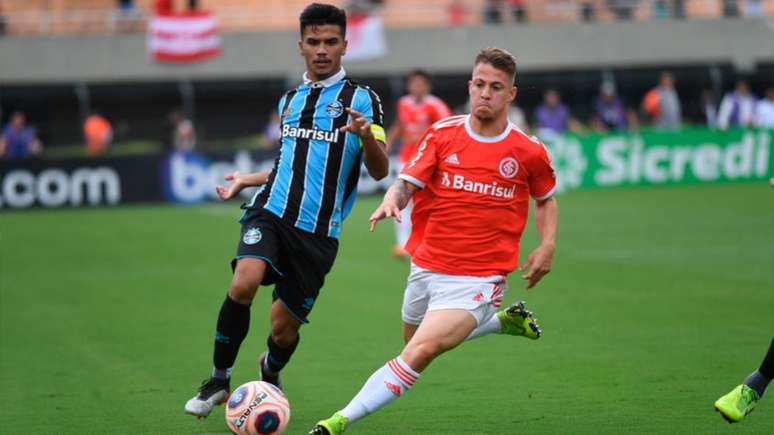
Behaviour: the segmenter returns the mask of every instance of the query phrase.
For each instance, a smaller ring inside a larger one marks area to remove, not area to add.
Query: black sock
[[[300,340],[300,333],[294,343],[287,347],[282,347],[275,343],[270,334],[267,340],[267,344],[269,351],[268,357],[266,359],[267,368],[274,373],[279,373],[289,361],[297,346]]]
[[[767,387],[774,377],[774,339],[762,363],[760,368],[751,374],[745,379],[744,384],[755,390],[758,394],[759,398],[763,397]]]
[[[760,367],[759,371],[770,380],[774,377],[774,339],[772,339],[770,346],[766,355]]]
[[[250,316],[250,305],[243,305],[234,301],[227,295],[220,310],[216,331],[213,359],[214,365],[218,372],[230,369],[234,365],[241,343],[248,333]]]

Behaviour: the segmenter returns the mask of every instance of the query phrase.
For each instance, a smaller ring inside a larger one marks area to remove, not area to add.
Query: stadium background
[[[536,344],[496,337],[471,343],[439,361],[409,397],[360,424],[352,433],[653,433],[769,433],[774,425],[774,408],[767,398],[746,422],[730,429],[711,411],[712,402],[756,367],[774,330],[774,193],[765,181],[774,174],[771,130],[717,132],[703,127],[700,95],[706,88],[718,99],[743,77],[758,96],[774,84],[774,2],[702,0],[672,1],[525,1],[526,21],[514,20],[504,7],[500,24],[486,22],[487,1],[465,1],[462,21],[450,27],[447,1],[386,0],[373,11],[383,22],[387,54],[370,60],[344,62],[350,75],[369,84],[382,96],[389,124],[407,72],[419,66],[434,74],[434,92],[455,108],[465,105],[465,85],[475,52],[483,46],[500,45],[515,53],[519,62],[519,104],[530,120],[546,89],[556,88],[585,129],[548,143],[569,169],[580,160],[588,170],[610,139],[623,137],[628,147],[643,139],[646,149],[715,146],[720,151],[695,152],[682,177],[652,178],[627,172],[619,182],[604,183],[587,170],[559,196],[562,220],[555,270],[535,291],[526,294],[513,276],[508,301],[525,298],[535,307],[547,335]],[[280,94],[297,83],[304,68],[296,49],[298,14],[306,1],[199,1],[197,7],[216,16],[222,52],[212,59],[185,65],[155,62],[148,53],[146,27],[155,2],[136,1],[131,15],[120,15],[115,2],[98,0],[1,0],[0,5],[0,123],[4,126],[14,111],[23,110],[45,148],[31,160],[0,160],[0,384],[10,395],[0,414],[1,433],[226,433],[220,413],[201,423],[182,415],[182,405],[208,370],[214,313],[226,287],[237,231],[238,205],[210,203],[213,181],[231,169],[254,170],[272,160],[261,135]],[[369,236],[364,221],[379,197],[364,195],[345,227],[340,256],[285,382],[294,412],[290,433],[300,433],[352,396],[368,373],[400,347],[398,307],[408,264],[390,257],[391,225]],[[593,133],[589,126],[593,101],[603,80],[614,81],[620,98],[634,111],[665,69],[675,75],[686,128],[668,133],[651,130],[644,116],[641,131],[611,135]],[[253,311],[252,331],[238,359],[235,380],[249,380],[266,331],[267,291],[262,291]],[[83,146],[82,122],[94,108],[111,120],[115,140],[103,155],[89,157]],[[178,108],[192,120],[197,134],[196,153],[169,153],[169,113]],[[361,191],[368,194],[386,186],[362,180]],[[523,245],[522,254],[536,243],[532,234]],[[709,152],[713,169],[700,169]]]

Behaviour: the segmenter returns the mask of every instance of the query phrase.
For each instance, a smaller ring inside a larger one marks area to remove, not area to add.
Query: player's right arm
[[[415,156],[406,164],[398,178],[385,194],[382,204],[374,211],[370,219],[372,232],[378,221],[391,216],[401,223],[400,211],[405,208],[415,192],[423,188],[432,180],[437,164],[437,131],[431,127],[420,140]]]
[[[396,141],[402,136],[403,132],[403,125],[399,119],[396,119],[392,126],[390,128],[387,133],[387,138],[386,149],[388,153],[389,153]]]
[[[232,183],[229,187],[219,186],[221,185],[216,186],[216,192],[221,199],[225,201],[234,197],[245,188],[250,187],[259,186],[265,184],[268,180],[271,170],[267,170],[254,173],[246,173],[235,172],[228,174],[224,177],[226,181],[232,181]]]
[[[374,231],[377,222],[388,217],[392,217],[401,223],[401,210],[405,208],[413,195],[420,188],[413,184],[402,179],[397,179],[394,184],[390,187],[386,193],[382,203],[372,214],[370,218],[371,225],[370,230]]]

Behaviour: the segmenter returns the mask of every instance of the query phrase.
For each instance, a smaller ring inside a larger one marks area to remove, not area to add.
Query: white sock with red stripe
[[[480,337],[486,335],[496,333],[500,333],[502,329],[501,323],[498,317],[495,315],[480,325],[470,333],[470,334],[466,339],[466,341]]]
[[[420,375],[412,369],[398,356],[372,374],[358,393],[347,406],[338,412],[348,419],[350,423],[354,422],[376,411],[401,396],[411,388]]]

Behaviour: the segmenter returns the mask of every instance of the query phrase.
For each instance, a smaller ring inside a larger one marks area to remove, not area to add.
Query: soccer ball
[[[282,434],[287,426],[290,418],[289,402],[283,392],[272,384],[260,381],[254,381],[243,384],[231,394],[226,406],[225,415],[227,425],[234,434],[241,435],[265,435]]]

